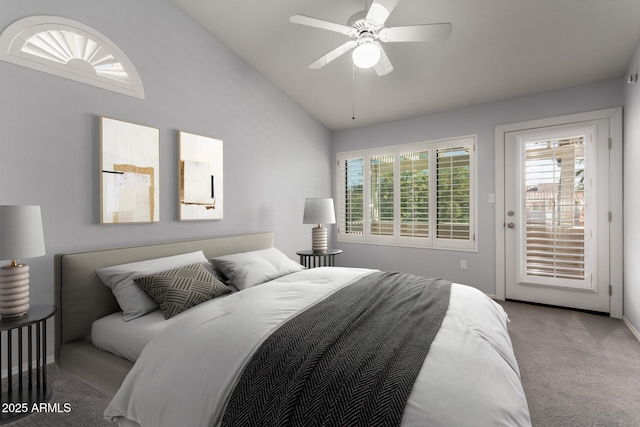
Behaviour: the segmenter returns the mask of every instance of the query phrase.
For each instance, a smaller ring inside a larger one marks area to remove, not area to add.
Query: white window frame
[[[477,251],[476,227],[477,221],[477,181],[476,152],[477,134],[459,137],[362,150],[337,153],[336,182],[336,208],[338,213],[337,236],[337,242],[345,242],[396,246],[429,248],[446,250],[469,251]],[[470,175],[469,240],[437,238],[436,221],[437,211],[436,170],[436,150],[470,145],[469,159]],[[415,151],[429,151],[429,237],[411,237],[401,236],[400,225],[401,218],[400,211],[400,154]],[[382,155],[394,155],[394,236],[371,235],[371,199],[370,164],[370,158]],[[347,160],[363,159],[363,202],[364,222],[362,234],[346,233],[344,224],[345,218],[344,214],[346,194],[346,185],[343,165]]]

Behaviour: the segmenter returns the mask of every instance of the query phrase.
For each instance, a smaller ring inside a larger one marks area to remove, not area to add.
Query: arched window
[[[70,19],[54,16],[31,16],[15,22],[7,27],[0,35],[0,59],[19,65],[80,82],[141,99],[144,99],[144,89],[140,78],[135,68],[124,52],[106,37],[90,27]]]

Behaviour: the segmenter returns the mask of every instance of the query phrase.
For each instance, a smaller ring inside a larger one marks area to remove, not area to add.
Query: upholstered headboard
[[[55,322],[55,359],[60,365],[60,355],[61,347],[67,344],[85,340],[90,335],[92,323],[99,318],[120,310],[118,305],[109,288],[104,285],[96,274],[94,270],[104,267],[202,250],[208,259],[212,257],[273,247],[274,243],[274,236],[272,232],[221,237],[109,249],[77,253],[57,254],[54,258],[55,281],[54,288],[54,297],[58,310]]]

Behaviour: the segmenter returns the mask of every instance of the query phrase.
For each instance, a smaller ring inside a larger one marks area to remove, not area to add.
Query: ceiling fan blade
[[[336,32],[351,36],[351,34],[355,32],[354,28],[348,26],[319,19],[302,15],[294,15],[289,18],[290,22],[294,23],[318,28]]]
[[[397,4],[399,0],[374,0],[370,7],[365,19],[377,25],[383,25]]]
[[[390,73],[394,69],[387,56],[384,50],[380,44],[376,42],[380,50],[380,58],[378,62],[374,67],[375,70],[378,76],[383,76]]]
[[[450,35],[452,31],[452,27],[451,23],[440,23],[438,24],[429,24],[408,26],[385,28],[379,32],[379,39],[384,42],[412,42],[435,41],[442,41],[447,39]]]
[[[330,62],[336,59],[345,53],[357,46],[357,42],[354,40],[350,40],[317,60],[310,64],[309,64],[308,68],[313,69],[318,69],[326,65]]]

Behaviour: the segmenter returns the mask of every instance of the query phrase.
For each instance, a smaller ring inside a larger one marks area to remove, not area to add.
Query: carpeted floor
[[[528,400],[533,425],[544,427],[636,427],[640,426],[640,343],[622,321],[603,316],[574,311],[513,302],[500,302],[510,317],[509,331],[521,372],[522,383]]]
[[[640,427],[640,343],[620,320],[579,312],[512,302],[500,302],[510,316],[509,329],[522,377],[523,386],[528,399],[533,427]],[[72,427],[114,426],[101,418],[110,398],[61,371],[54,365],[49,370],[49,382],[53,390],[52,403],[58,403],[61,409],[66,402],[71,411],[67,413],[36,413],[7,425],[23,427]]]
[[[108,422],[101,416],[112,398],[91,387],[67,373],[60,370],[55,364],[47,365],[47,381],[52,390],[52,396],[49,402],[52,412],[45,412],[33,413],[23,418],[5,425],[21,427],[102,427],[100,426],[115,427],[115,423]]]

